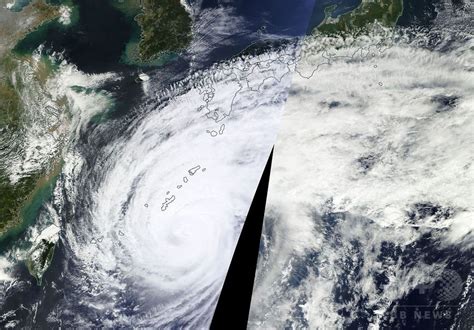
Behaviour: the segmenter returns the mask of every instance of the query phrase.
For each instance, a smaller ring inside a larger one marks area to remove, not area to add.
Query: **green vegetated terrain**
[[[49,171],[45,170],[40,172],[32,173],[22,178],[16,184],[10,184],[7,178],[0,178],[0,214],[10,220],[1,224],[2,235],[0,238],[0,246],[14,238],[35,221],[38,212],[43,204],[51,195],[62,167],[62,162],[58,161]]]
[[[112,5],[133,20],[135,30],[131,39],[126,48],[124,56],[124,60],[130,64],[139,65],[144,64],[159,65],[171,58],[172,54],[180,51],[188,46],[192,37],[192,19],[181,4],[179,0],[112,0]]]
[[[22,124],[23,103],[20,94],[22,83],[16,73],[20,61],[11,53],[17,42],[43,24],[59,16],[58,7],[50,5],[42,0],[34,0],[17,12],[13,12],[6,10],[0,13],[2,23],[0,27],[0,242],[10,230],[13,230],[22,223],[22,209],[26,207],[28,200],[32,198],[39,187],[40,183],[46,174],[46,170],[40,173],[31,173],[12,183],[8,177],[6,161],[9,158],[16,157],[20,147],[18,142],[24,128]]]
[[[178,0],[145,0],[142,13],[137,16],[136,19],[142,30],[140,44],[139,42],[140,57],[144,60],[149,60],[160,53],[180,50],[186,47],[191,40],[191,19],[189,15]]]
[[[403,11],[403,0],[363,0],[357,8],[350,12],[341,15],[335,18],[331,16],[332,12],[337,8],[333,5],[325,8],[325,20],[315,29],[318,31],[323,33],[334,34],[345,32],[356,32],[364,28],[369,24],[377,22],[385,26],[394,26],[401,15]]]
[[[32,175],[22,178],[16,184],[11,184],[8,179],[4,175],[0,174],[0,233],[4,234],[13,227],[19,225],[21,218],[20,211],[27,199],[29,195],[33,192],[37,178],[38,177]]]
[[[7,76],[7,73],[11,72],[11,68],[15,65],[10,58],[3,58],[0,64],[0,71],[4,72],[3,79],[0,80],[0,136],[4,136],[7,137],[12,131],[18,130],[19,126],[20,115],[22,108],[20,98],[11,81]]]
[[[31,275],[32,275],[36,278],[38,285],[41,285],[43,275],[49,266],[52,260],[54,252],[55,243],[49,241],[43,238],[35,247],[31,253],[29,258],[26,263],[28,269]]]

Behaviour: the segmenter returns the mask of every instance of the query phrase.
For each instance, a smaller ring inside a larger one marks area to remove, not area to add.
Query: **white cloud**
[[[423,234],[441,228],[447,228],[447,235],[435,234],[445,245],[458,244],[461,251],[472,246],[473,193],[474,95],[474,78],[472,74],[473,53],[463,51],[472,41],[466,41],[444,51],[433,51],[414,42],[399,42],[384,48],[375,47],[378,41],[368,38],[357,40],[335,40],[316,38],[307,40],[298,67],[299,75],[295,75],[283,116],[275,151],[267,205],[266,239],[268,243],[259,262],[259,270],[252,304],[250,328],[280,328],[290,319],[294,325],[325,328],[343,327],[356,317],[356,311],[376,309],[381,315],[395,299],[399,299],[418,284],[431,279],[443,269],[443,261],[427,265],[420,260],[407,268],[397,259],[380,261],[382,242],[391,242],[392,253],[399,254]],[[418,203],[427,203],[454,211],[449,216],[431,215],[413,222],[422,228],[415,230],[407,215]],[[308,271],[299,284],[294,284],[286,269],[293,263],[293,273]],[[388,281],[380,293],[375,281],[375,274],[386,276]],[[331,220],[323,217],[328,212],[343,218]],[[350,316],[342,318],[339,312],[343,308],[350,312]],[[367,319],[377,325],[381,321],[375,316]]]

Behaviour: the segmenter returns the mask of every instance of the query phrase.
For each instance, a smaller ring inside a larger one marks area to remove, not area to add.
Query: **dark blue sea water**
[[[297,36],[304,35],[316,1],[314,0],[291,1],[283,0],[239,0],[231,1],[209,0],[203,0],[202,8],[216,8],[219,6],[229,6],[235,8],[237,14],[244,17],[250,24],[248,28],[256,30],[265,25],[268,32],[273,34]]]
[[[399,19],[397,23],[402,26],[416,25],[421,26],[428,26],[432,24],[437,15],[437,9],[443,1],[439,0],[419,0],[415,1],[411,0],[404,0],[403,3],[404,7],[404,11],[402,15]]]
[[[79,20],[76,24],[65,26],[57,21],[53,21],[44,25],[19,42],[15,48],[18,53],[30,53],[40,45],[44,44],[46,49],[62,53],[69,62],[75,64],[83,72],[91,73],[113,71],[124,69],[125,65],[120,63],[120,59],[126,44],[130,39],[132,31],[132,22],[124,14],[112,7],[109,1],[77,0],[73,0],[73,4],[78,8]]]

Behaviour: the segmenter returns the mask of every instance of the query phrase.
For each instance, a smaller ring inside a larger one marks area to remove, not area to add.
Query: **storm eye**
[[[370,155],[363,156],[357,159],[357,164],[358,164],[361,171],[364,174],[368,173],[375,165],[377,162],[378,158],[376,155],[368,154]]]
[[[452,95],[454,96],[444,95],[437,95],[433,97],[432,97],[431,101],[437,105],[436,111],[437,113],[450,111],[454,109],[457,105],[459,100],[459,97]]]
[[[328,105],[330,109],[333,108],[337,107],[341,105],[341,103],[337,101],[331,101]]]

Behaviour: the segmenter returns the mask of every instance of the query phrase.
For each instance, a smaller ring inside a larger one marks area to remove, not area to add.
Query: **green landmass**
[[[38,285],[41,285],[43,275],[48,268],[52,260],[54,253],[55,243],[49,241],[45,239],[41,239],[41,241],[36,245],[32,251],[30,251],[30,256],[27,261],[26,264],[30,274],[36,278]]]
[[[46,169],[33,173],[21,178],[15,184],[11,184],[8,178],[0,174],[0,216],[3,221],[0,221],[0,246],[17,237],[25,228],[33,223],[43,203],[50,197],[62,168],[62,161],[57,161],[50,169]]]
[[[20,227],[23,221],[22,210],[26,208],[35,194],[50,180],[52,174],[58,171],[57,167],[53,164],[35,172],[27,173],[16,182],[11,182],[8,175],[9,171],[7,160],[11,158],[21,157],[23,130],[28,129],[23,122],[24,105],[22,101],[20,93],[27,87],[16,72],[20,61],[32,61],[31,58],[16,59],[10,54],[6,54],[0,61],[0,72],[4,78],[0,81],[0,241]],[[43,59],[36,63],[35,77],[37,82],[44,84],[53,70],[47,59]],[[58,107],[63,100],[59,99],[55,101]]]
[[[141,34],[138,46],[140,59],[144,61],[149,61],[164,53],[180,51],[186,47],[191,40],[191,18],[179,1],[180,0],[144,0],[143,8],[140,14],[135,17],[141,29]]]
[[[0,233],[4,234],[13,227],[19,225],[21,221],[20,215],[20,211],[28,197],[28,196],[34,189],[37,177],[31,175],[23,178],[14,184],[10,184],[9,180],[4,175],[0,177]]]
[[[367,27],[367,25],[377,22],[384,26],[394,26],[401,15],[403,11],[403,0],[362,0],[361,4],[352,11],[341,15],[335,18],[331,16],[336,7],[333,6],[328,6],[325,10],[326,19],[315,29],[320,32],[330,34],[336,34],[348,32],[357,32],[362,30]]]
[[[0,28],[0,241],[11,230],[20,225],[22,221],[21,211],[37,189],[42,179],[47,173],[46,169],[43,173],[32,173],[20,179],[15,183],[11,183],[8,177],[5,161],[8,157],[14,157],[19,150],[18,141],[23,129],[22,121],[23,105],[19,92],[24,86],[16,74],[20,61],[12,52],[17,42],[42,25],[59,16],[58,7],[47,4],[44,0],[34,0],[17,12],[4,11],[0,13],[0,18],[3,22]],[[40,80],[47,74],[39,69],[37,73]]]
[[[8,79],[3,79],[5,80],[0,81],[0,135],[10,135],[14,131],[18,130],[19,126],[20,115],[22,110],[21,100],[17,92],[14,87]]]
[[[177,53],[188,45],[192,38],[191,27],[192,21],[188,14],[179,1],[180,0],[109,0],[112,6],[122,12],[129,19],[132,26],[132,34],[130,39],[126,46],[122,56],[122,62],[130,65],[139,66],[160,66],[172,60],[177,57]]]
[[[21,66],[27,63],[34,66],[34,81],[43,86],[54,70],[53,64],[43,57],[39,61],[33,59],[31,53],[19,54],[13,51],[18,43],[33,32],[60,16],[59,7],[49,4],[44,0],[33,0],[14,11],[0,10],[0,76],[0,249],[8,248],[35,219],[42,204],[50,196],[62,165],[58,159],[39,170],[27,173],[16,181],[12,182],[9,176],[8,160],[21,157],[23,137],[28,128],[25,123],[24,118],[26,106],[22,97],[25,93],[29,93],[30,86],[25,84],[20,75]],[[31,274],[41,283],[41,278],[51,261],[54,250],[54,243],[45,241],[34,247],[34,251],[26,261],[27,266]],[[0,0],[0,6],[5,7],[5,0]],[[55,102],[59,105],[64,100],[58,100]],[[33,255],[40,256],[32,260]]]

